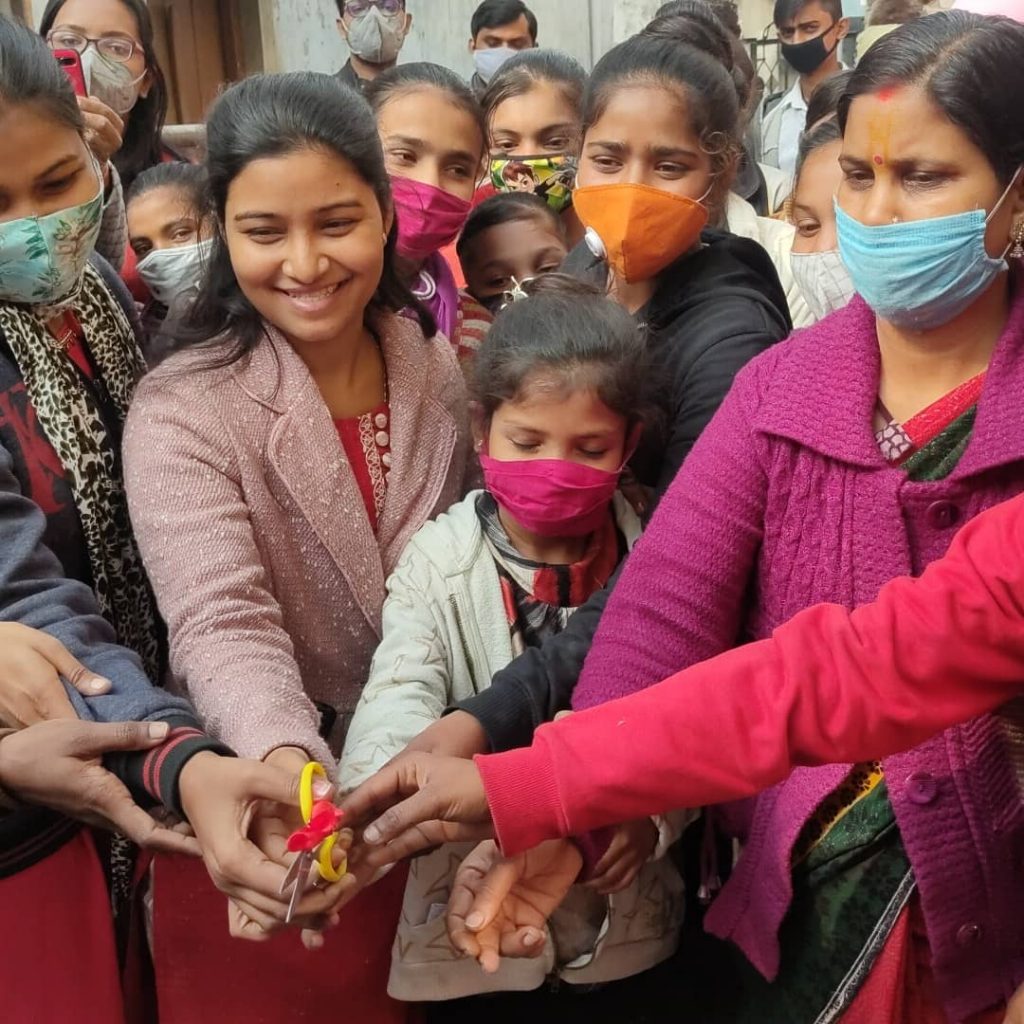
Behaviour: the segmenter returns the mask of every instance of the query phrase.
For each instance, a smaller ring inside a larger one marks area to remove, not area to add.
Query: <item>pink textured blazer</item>
[[[331,764],[365,680],[379,634],[385,581],[410,537],[427,521],[460,498],[470,445],[464,381],[448,342],[441,336],[427,342],[413,320],[387,314],[375,323],[387,369],[391,414],[392,465],[384,510],[376,537],[329,412],[307,367],[274,328],[249,356],[224,368],[212,365],[218,357],[191,352],[172,357],[143,379],[130,411],[124,441],[125,474],[133,525],[168,632],[173,683],[189,693],[207,727],[241,755],[260,758],[279,745],[296,745]],[[313,701],[329,704],[340,714],[328,745],[319,736],[320,714]]]

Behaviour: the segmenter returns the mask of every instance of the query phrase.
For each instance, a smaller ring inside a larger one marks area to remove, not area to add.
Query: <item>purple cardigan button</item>
[[[954,526],[959,522],[961,515],[959,507],[950,501],[936,501],[927,508],[926,514],[929,524],[935,529],[944,529]]]
[[[970,922],[961,926],[957,931],[956,936],[956,943],[962,947],[967,947],[978,943],[982,937],[982,930],[981,926],[974,922]]]
[[[922,771],[913,773],[907,777],[907,793],[909,800],[918,805],[926,805],[932,803],[938,795],[936,783],[931,773]]]

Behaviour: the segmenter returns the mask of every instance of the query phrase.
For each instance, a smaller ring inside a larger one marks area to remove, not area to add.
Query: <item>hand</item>
[[[579,874],[583,861],[581,853],[571,841],[560,839],[547,842],[514,858],[504,858],[493,841],[481,843],[463,862],[456,875],[447,915],[449,938],[457,950],[476,959],[487,974],[497,971],[502,956],[519,958],[539,956],[544,949],[547,920],[562,901]]]
[[[594,869],[593,876],[585,885],[601,895],[606,896],[622,891],[632,884],[643,866],[650,858],[657,846],[659,832],[650,818],[643,818],[616,826],[612,842]]]
[[[353,828],[379,815],[365,829],[362,836],[365,847],[356,847],[356,864],[363,860],[371,868],[377,868],[446,842],[493,838],[493,828],[482,781],[474,762],[466,760],[414,752],[387,765],[346,797],[341,804]]]
[[[238,913],[231,915],[236,927],[233,934],[262,941],[283,924],[290,895],[280,893],[292,854],[285,859],[279,846],[267,840],[268,831],[275,837],[285,829],[282,844],[293,829],[290,814],[293,807],[298,828],[299,775],[256,761],[224,757],[205,750],[193,756],[183,768],[179,782],[182,805],[197,836],[209,874],[217,888],[231,899]],[[318,921],[337,902],[344,880],[333,887],[308,892],[299,906],[297,922]]]
[[[104,170],[104,182],[108,181],[109,170],[107,166],[113,155],[121,149],[123,143],[124,127],[123,119],[113,110],[95,97],[87,96],[78,96],[78,103],[84,119],[86,128],[85,136],[86,142]]]
[[[1024,985],[1022,985],[1009,1002],[1003,1024],[1024,1024]]]
[[[412,753],[419,752],[469,759],[477,754],[490,753],[490,745],[485,732],[479,721],[466,711],[455,711],[432,723],[420,733],[397,755],[387,764],[392,764]]]
[[[139,846],[167,853],[199,855],[199,847],[195,840],[160,826],[147,812],[135,804],[127,788],[101,764],[101,756],[107,752],[152,749],[165,740],[168,732],[166,723],[125,722],[112,724],[85,722],[76,719],[44,722],[5,737],[0,744],[0,784],[23,801],[44,805],[91,824],[119,830]]]
[[[46,633],[15,623],[0,623],[0,720],[18,729],[56,718],[78,719],[61,681],[61,675],[84,696],[96,696],[110,691],[112,683],[92,672],[75,659],[57,639]]]

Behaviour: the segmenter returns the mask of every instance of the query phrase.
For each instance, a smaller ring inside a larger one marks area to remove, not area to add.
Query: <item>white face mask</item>
[[[505,63],[519,52],[509,47],[498,47],[500,48],[480,49],[473,51],[473,59],[476,72],[484,83],[489,83],[492,78]]]
[[[184,314],[189,303],[194,300],[201,280],[209,263],[213,240],[209,239],[198,243],[150,251],[137,265],[137,272],[154,297],[167,308],[169,317],[178,318]]]
[[[791,265],[794,278],[804,299],[816,320],[821,320],[833,312],[846,306],[855,292],[853,283],[837,249],[821,252],[791,254]]]
[[[347,30],[347,40],[350,51],[353,55],[369,64],[390,64],[396,60],[405,38],[405,12],[401,11],[393,15],[384,15],[375,4],[355,18]]]
[[[96,98],[122,116],[128,114],[135,106],[139,97],[139,88],[146,75],[146,70],[134,80],[131,76],[131,70],[124,64],[115,62],[101,54],[91,43],[81,55],[81,64],[88,94]]]

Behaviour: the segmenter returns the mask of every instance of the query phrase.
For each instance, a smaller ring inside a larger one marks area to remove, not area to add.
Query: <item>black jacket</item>
[[[667,268],[652,301],[636,315],[648,324],[652,379],[659,383],[658,403],[664,415],[664,426],[645,438],[630,464],[640,481],[654,488],[656,497],[665,492],[697,438],[719,407],[739,370],[755,356],[790,333],[791,323],[784,293],[768,254],[756,242],[711,229],[702,235],[703,247]],[[534,728],[570,706],[572,693],[620,566],[606,588],[595,595],[573,615],[564,631],[537,648],[529,649],[494,677],[490,688],[456,706],[479,719],[494,751],[530,744]],[[569,254],[563,268],[572,275],[603,282],[605,270],[582,245]]]

